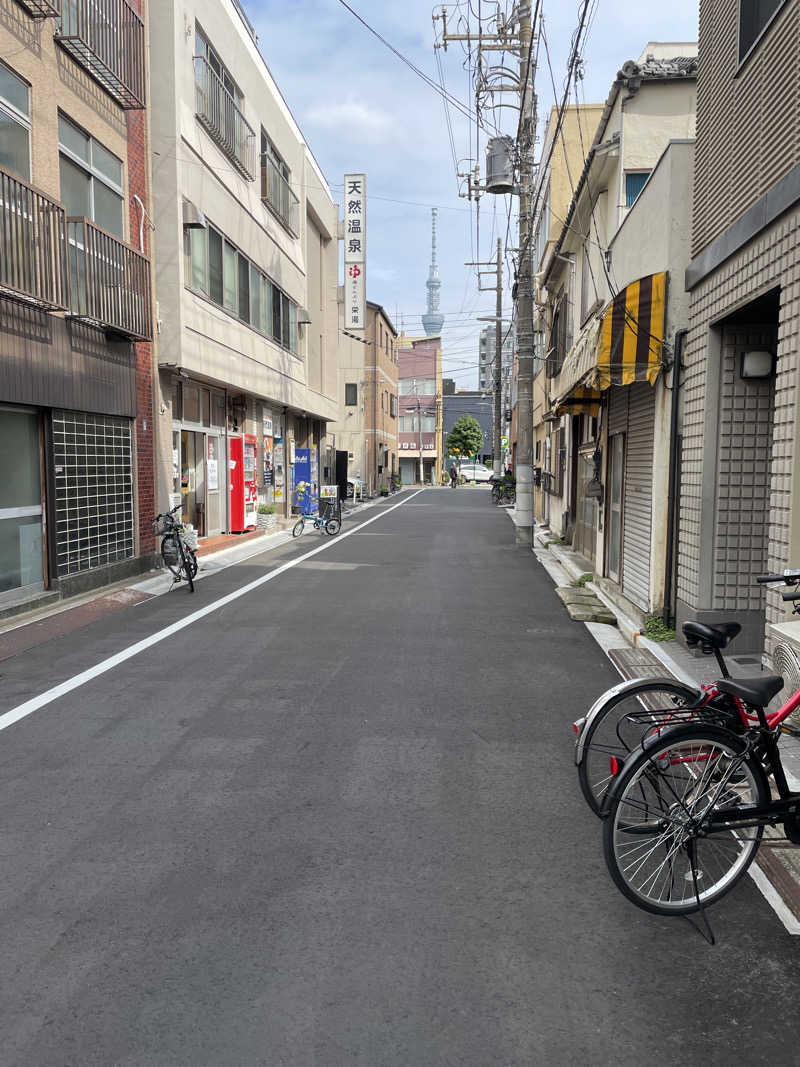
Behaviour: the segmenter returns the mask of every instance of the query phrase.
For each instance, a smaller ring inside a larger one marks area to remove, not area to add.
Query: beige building
[[[348,475],[359,479],[369,494],[378,493],[382,484],[388,486],[398,470],[398,354],[396,345],[397,333],[388,315],[380,305],[367,301],[367,326],[363,339],[342,329],[339,345],[338,384],[339,417],[328,425],[328,439],[331,447],[348,453]],[[340,322],[343,318],[343,311],[340,304]]]
[[[564,111],[560,130],[557,123],[559,109],[552,107],[543,140],[540,158],[542,162],[533,199],[536,209],[532,230],[534,234],[532,272],[535,277],[544,270],[561,235],[565,217],[603,110],[602,105],[567,106]],[[550,470],[549,455],[549,424],[543,419],[548,408],[544,370],[543,310],[540,304],[536,310],[534,322],[536,328],[533,394],[534,450],[534,518],[542,522],[547,522],[549,497],[544,491],[542,472]],[[512,427],[517,428],[516,394],[512,392]],[[513,467],[515,463],[516,432],[511,441]]]
[[[706,0],[700,10],[697,147],[693,204],[692,259],[685,277],[691,296],[690,330],[685,355],[677,617],[713,621],[734,618],[745,625],[736,649],[777,654],[776,666],[789,678],[800,625],[791,621],[778,589],[765,591],[754,583],[756,573],[800,566],[800,465],[798,461],[798,338],[800,334],[800,77],[800,0],[745,6],[730,0]]]
[[[165,0],[153,6],[150,39],[153,85],[153,136],[160,379],[159,466],[162,500],[182,498],[184,516],[205,536],[252,527],[258,502],[274,502],[280,515],[291,511],[296,450],[309,449],[312,485],[324,477],[326,424],[337,417],[337,345],[338,211],[324,178],[265,63],[241,5],[230,0]]]
[[[0,456],[0,614],[83,591],[149,568],[153,562],[153,376],[151,275],[150,180],[147,116],[146,7],[138,0],[73,0],[68,6],[43,0],[0,0]]]
[[[689,257],[689,210],[695,125],[696,47],[684,44],[649,44],[638,61],[624,64],[608,98],[560,234],[541,271],[539,299],[545,307],[547,329],[541,382],[543,437],[542,487],[546,517],[552,530],[567,539],[629,615],[640,618],[672,609],[673,596],[669,561],[674,557],[674,509],[670,505],[679,413],[670,370],[679,356],[689,317],[689,301],[681,283]]]

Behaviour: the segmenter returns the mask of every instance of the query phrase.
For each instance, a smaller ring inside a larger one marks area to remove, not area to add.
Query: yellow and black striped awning
[[[553,402],[552,409],[553,415],[559,416],[565,414],[587,414],[593,416],[599,415],[601,395],[597,389],[587,385],[577,385],[566,396]]]
[[[641,278],[631,283],[618,293],[604,313],[597,351],[596,363],[589,381],[596,389],[605,390],[612,386],[624,386],[641,380],[654,384],[662,365],[665,318],[666,273],[662,272]]]

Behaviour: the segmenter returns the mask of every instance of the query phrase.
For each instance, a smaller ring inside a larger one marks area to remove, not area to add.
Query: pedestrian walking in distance
[[[458,471],[454,462],[452,462],[449,471],[451,483],[451,487],[454,488],[457,486]]]

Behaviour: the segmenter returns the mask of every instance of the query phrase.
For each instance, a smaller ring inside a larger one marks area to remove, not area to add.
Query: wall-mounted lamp
[[[297,310],[297,323],[301,325],[308,325],[312,323],[312,318],[309,312],[305,307],[299,306]]]
[[[761,379],[770,377],[774,372],[775,357],[772,352],[765,350],[753,350],[740,353],[740,378],[745,379]]]

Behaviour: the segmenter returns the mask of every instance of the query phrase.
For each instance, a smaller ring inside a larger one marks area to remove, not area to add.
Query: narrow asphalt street
[[[317,547],[323,551],[50,702],[0,733],[0,937],[0,1063],[5,1067],[226,1067],[254,1065],[399,1067],[582,1064],[796,1064],[798,948],[749,878],[710,914],[719,944],[710,948],[686,921],[651,918],[625,901],[611,884],[602,859],[600,825],[583,803],[573,767],[571,723],[617,675],[584,626],[570,621],[545,572],[483,490],[424,490],[352,516],[336,541],[315,534],[204,579],[193,598],[182,588],[0,662],[0,715]]]

